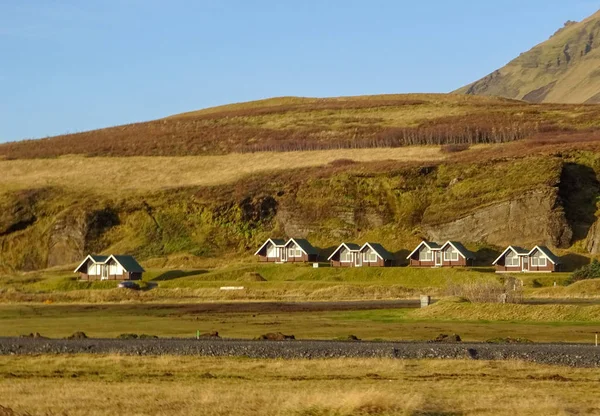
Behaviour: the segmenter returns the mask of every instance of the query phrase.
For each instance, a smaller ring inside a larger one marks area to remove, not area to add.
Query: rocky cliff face
[[[48,245],[46,267],[51,267],[59,265],[78,262],[89,253],[99,253],[107,246],[108,242],[103,241],[103,236],[106,231],[119,224],[118,213],[110,208],[106,207],[101,209],[93,209],[89,210],[79,209],[68,210],[57,217],[52,225],[48,234]]]
[[[509,245],[521,245],[527,247],[540,244],[556,247],[569,247],[573,233],[566,219],[563,209],[559,203],[558,192],[557,188],[548,188],[547,190],[530,192],[516,198],[481,208],[475,212],[457,220],[448,223],[435,225],[423,225],[427,237],[434,241],[455,240],[474,242],[483,242],[501,247]]]
[[[165,191],[123,199],[108,199],[99,195],[73,194],[58,191],[28,192],[0,195],[0,269],[30,270],[76,263],[86,254],[110,251],[134,254],[142,260],[182,253],[203,257],[244,257],[267,237],[306,237],[322,249],[330,248],[342,241],[360,241],[375,239],[394,252],[410,249],[423,237],[438,241],[459,240],[467,244],[479,242],[502,247],[510,244],[528,246],[539,244],[568,248],[572,242],[585,240],[585,246],[592,253],[600,253],[600,224],[593,224],[596,200],[600,192],[593,169],[547,157],[528,160],[505,160],[484,164],[434,166],[426,169],[410,167],[393,170],[356,171],[336,170],[328,174],[304,172],[300,181],[297,175],[252,178],[231,186]]]

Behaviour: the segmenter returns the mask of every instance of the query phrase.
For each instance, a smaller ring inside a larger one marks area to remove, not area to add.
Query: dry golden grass
[[[596,305],[528,305],[514,304],[480,303],[457,302],[445,300],[437,303],[430,307],[414,311],[411,317],[426,319],[461,320],[507,321],[550,322],[570,321],[575,322],[591,322],[600,321],[600,306]]]
[[[0,357],[0,404],[20,413],[79,415],[187,415],[192,414],[213,415],[481,415],[600,414],[600,386],[597,369],[577,369],[547,366],[518,362],[453,361],[370,359],[295,360],[263,360],[230,358],[90,356]]]
[[[567,286],[547,287],[530,291],[530,296],[537,298],[596,298],[600,292],[600,279],[592,279],[590,280],[585,280],[573,283]]]
[[[220,185],[233,182],[245,176],[270,171],[320,166],[342,159],[347,159],[359,162],[367,162],[389,160],[410,162],[415,161],[436,161],[446,157],[437,146],[423,146],[419,147],[364,149],[347,149],[316,151],[282,152],[267,152],[248,154],[231,154],[219,156],[159,157],[102,157],[90,158],[78,156],[69,156],[52,159],[43,159],[0,161],[0,190],[28,189],[38,187],[55,186],[73,189],[92,189],[99,192],[114,192],[114,188],[106,185],[118,183],[120,191],[145,191],[176,187]]]

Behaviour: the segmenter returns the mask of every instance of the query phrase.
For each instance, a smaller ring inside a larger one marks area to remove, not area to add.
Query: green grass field
[[[314,300],[351,300],[374,299],[417,298],[423,293],[438,297],[444,296],[449,285],[482,282],[499,281],[504,277],[496,274],[492,268],[423,269],[406,267],[384,268],[358,268],[346,269],[323,267],[316,269],[309,265],[286,265],[260,264],[252,262],[214,268],[176,269],[149,268],[141,284],[143,291],[132,291],[116,289],[118,281],[81,282],[71,270],[56,270],[13,274],[0,276],[0,302],[118,302],[128,301],[161,302],[185,302],[231,300],[286,300],[291,301]],[[523,280],[526,297],[549,297],[600,296],[600,290],[595,286],[580,284],[564,287],[570,274],[563,273],[516,276]],[[220,291],[221,286],[244,286],[243,291]],[[554,281],[559,286],[553,287]]]
[[[445,301],[425,309],[404,309],[330,312],[197,312],[185,305],[136,304],[106,305],[0,305],[0,336],[16,336],[37,332],[49,337],[65,337],[76,331],[84,331],[88,336],[112,338],[124,333],[152,334],[162,337],[194,337],[197,330],[204,332],[218,331],[221,336],[229,338],[254,338],[268,332],[281,332],[305,339],[339,339],[352,334],[362,339],[409,340],[431,340],[441,333],[458,333],[465,341],[484,341],[495,338],[523,338],[538,342],[593,342],[595,333],[600,332],[600,306],[560,305],[499,305],[456,303]]]
[[[224,337],[253,338],[267,332],[291,333],[300,338],[335,339],[353,334],[365,339],[429,340],[441,333],[459,333],[465,340],[480,341],[501,337],[525,338],[540,342],[558,341],[592,342],[594,332],[600,332],[600,305],[523,305],[477,304],[444,300],[428,308],[419,310],[409,309],[340,312],[255,312],[197,313],[187,308],[188,304],[225,301],[328,301],[418,298],[421,293],[439,297],[447,296],[448,285],[490,283],[505,278],[488,268],[443,269],[381,268],[342,269],[326,267],[316,269],[306,265],[285,265],[259,264],[254,262],[210,269],[177,270],[149,269],[141,283],[142,291],[116,289],[117,282],[80,282],[71,272],[63,270],[27,273],[0,278],[0,335],[15,336],[36,332],[52,337],[64,337],[76,331],[83,331],[94,337],[115,337],[123,333],[147,333],[164,337],[191,337],[198,329],[202,332],[218,331]],[[568,273],[517,276],[523,278],[525,298],[553,298],[596,297],[600,296],[600,280],[580,282],[567,286]],[[242,291],[221,291],[220,286],[244,286]]]

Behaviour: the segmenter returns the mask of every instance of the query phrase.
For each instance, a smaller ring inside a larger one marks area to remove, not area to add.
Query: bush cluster
[[[580,268],[576,270],[571,274],[570,281],[575,282],[583,280],[600,278],[600,262],[595,258],[591,263]]]

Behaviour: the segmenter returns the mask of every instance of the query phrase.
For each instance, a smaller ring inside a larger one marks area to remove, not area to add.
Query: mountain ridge
[[[600,11],[579,22],[568,21],[547,40],[524,52],[504,66],[494,71],[481,79],[456,90],[455,93],[470,95],[497,96],[537,103],[586,103],[591,104],[600,103]]]

